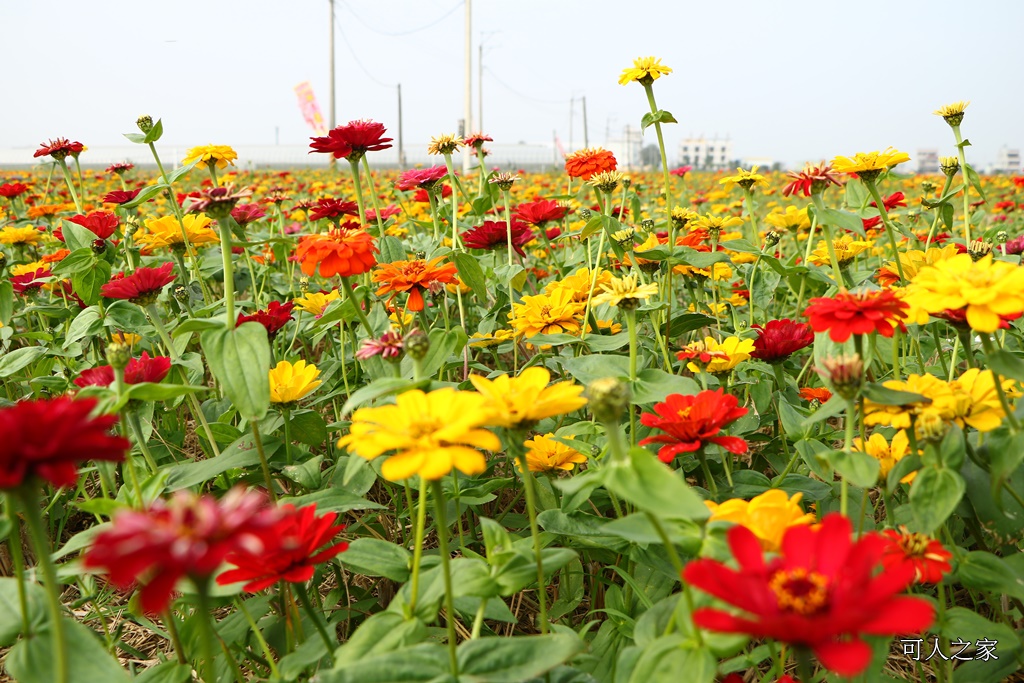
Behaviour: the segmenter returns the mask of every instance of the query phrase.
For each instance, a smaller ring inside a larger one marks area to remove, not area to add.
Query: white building
[[[1020,149],[1010,149],[1003,145],[997,154],[996,161],[992,168],[993,173],[1019,173],[1022,167]]]
[[[640,129],[627,124],[619,137],[606,139],[604,147],[614,154],[619,168],[629,170],[642,167],[641,151],[644,146],[644,138]]]
[[[939,160],[939,154],[937,149],[918,149],[916,154],[917,164],[917,173],[922,174],[938,174],[940,171]]]
[[[700,170],[716,170],[727,168],[734,159],[733,154],[732,141],[728,139],[713,138],[709,139],[702,136],[698,138],[692,137],[682,140],[679,147],[679,159],[681,165],[688,165]]]

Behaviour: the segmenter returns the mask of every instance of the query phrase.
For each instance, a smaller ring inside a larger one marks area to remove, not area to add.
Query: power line
[[[520,92],[503,81],[488,67],[483,68],[497,83],[510,92],[520,98],[534,103],[548,105],[564,105],[564,100],[549,100],[533,97]]]
[[[357,53],[348,39],[343,30],[337,17],[335,17],[335,27],[341,36],[343,41],[356,63],[368,78],[376,84],[382,87],[393,88],[397,85],[394,83],[386,83],[374,77],[359,58]]]
[[[381,31],[372,27],[353,10],[345,1],[341,4],[351,13],[353,17],[369,30],[384,36],[397,37],[405,36],[420,32],[436,25],[448,17],[465,4],[464,0],[460,0],[457,4],[437,19],[427,24],[414,29],[404,31],[394,32]]]

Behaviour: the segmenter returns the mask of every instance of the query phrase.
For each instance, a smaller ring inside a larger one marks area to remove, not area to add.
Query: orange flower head
[[[301,263],[302,272],[311,277],[317,270],[318,265],[320,275],[325,278],[337,276],[347,277],[368,272],[376,265],[376,259],[374,254],[378,252],[374,237],[353,223],[349,222],[340,227],[333,229],[326,233],[306,236],[300,240],[296,250],[296,256]]]
[[[582,149],[568,155],[565,160],[565,169],[570,178],[581,178],[588,181],[596,173],[616,170],[617,163],[613,153],[599,147]]]
[[[374,281],[382,284],[376,293],[378,297],[390,293],[389,304],[399,292],[409,293],[408,310],[419,311],[424,309],[423,290],[434,290],[441,285],[458,283],[456,266],[451,263],[439,265],[445,257],[441,256],[427,261],[423,259],[409,260],[401,260],[379,265],[373,276]]]

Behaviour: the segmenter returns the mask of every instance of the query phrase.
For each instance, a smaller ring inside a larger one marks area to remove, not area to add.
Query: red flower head
[[[883,204],[887,212],[892,211],[898,207],[906,207],[905,194],[902,192],[897,192],[887,197],[883,198]],[[877,202],[871,201],[870,206],[877,208]]]
[[[869,533],[854,542],[850,520],[833,512],[816,529],[806,525],[791,526],[783,536],[781,556],[766,560],[759,539],[746,527],[737,525],[728,531],[728,541],[739,567],[737,571],[716,560],[700,559],[688,564],[683,573],[684,581],[747,613],[742,616],[714,608],[699,608],[693,613],[695,625],[708,630],[770,638],[812,649],[823,667],[844,676],[857,676],[870,665],[872,650],[860,637],[864,635],[892,635],[918,633],[932,625],[935,610],[926,599],[899,595],[914,579],[914,569],[908,565],[879,568],[888,542],[881,534]]]
[[[670,394],[664,402],[655,404],[653,413],[641,414],[641,424],[660,430],[666,433],[648,437],[640,441],[640,445],[651,443],[665,444],[659,449],[658,458],[667,463],[680,453],[698,451],[709,443],[714,443],[733,453],[744,453],[748,447],[746,441],[738,437],[721,435],[720,430],[746,414],[749,410],[738,406],[738,399],[733,395],[725,394],[720,390],[704,390],[696,395]]]
[[[144,351],[139,359],[131,359],[125,369],[124,378],[125,383],[131,385],[142,383],[157,383],[163,380],[169,372],[171,367],[171,361],[169,357],[149,357],[148,353]],[[115,374],[113,368],[109,365],[102,365],[82,371],[74,381],[75,385],[82,388],[89,386],[108,386],[115,381]]]
[[[123,205],[134,200],[142,189],[140,189],[123,191],[119,190],[110,192],[105,195],[102,203]]]
[[[30,189],[26,184],[15,182],[11,183],[0,184],[0,197],[3,197],[7,199],[12,199],[25,193]]]
[[[71,218],[70,221],[88,229],[100,239],[107,239],[116,231],[119,223],[119,219],[115,214],[103,211],[93,211],[85,215],[76,215]],[[62,232],[59,228],[53,233],[62,241],[64,241]]]
[[[72,154],[80,154],[84,149],[84,145],[80,142],[72,142],[65,138],[58,138],[55,140],[51,140],[46,143],[40,143],[40,148],[35,151],[33,158],[48,156],[58,160],[63,159]]]
[[[239,204],[234,207],[231,212],[232,217],[242,228],[257,220],[266,216],[266,213],[259,204]]]
[[[783,194],[787,197],[792,194],[801,193],[806,197],[824,191],[831,184],[840,186],[837,174],[832,172],[832,166],[824,161],[816,166],[808,162],[800,173],[790,172],[786,175],[794,179],[783,190]]]
[[[259,310],[252,314],[238,316],[236,327],[248,322],[257,322],[264,326],[270,340],[274,339],[279,331],[292,319],[293,302],[281,303],[273,300],[265,310]]]
[[[354,201],[345,201],[329,198],[321,198],[317,200],[317,205],[310,211],[309,218],[313,222],[324,218],[335,219],[345,216],[358,216],[358,204]]]
[[[122,272],[116,275],[106,284],[101,287],[101,294],[105,297],[113,299],[126,299],[143,306],[154,302],[163,287],[172,282],[175,278],[173,272],[173,263],[168,262],[157,268],[138,268],[130,275],[126,275]]]
[[[875,229],[882,221],[881,214],[873,217],[867,218],[862,218],[862,224],[865,231]]]
[[[466,147],[471,147],[478,150],[487,142],[493,142],[493,138],[483,133],[475,133],[465,138],[464,143]]]
[[[413,196],[413,201],[419,203],[428,203],[430,200],[429,190],[425,189],[418,189]],[[439,197],[443,200],[449,198],[453,192],[451,185],[447,184],[442,185]]]
[[[391,294],[388,301],[389,305],[398,293],[405,292],[409,295],[407,306],[408,311],[417,312],[424,309],[425,302],[422,295],[424,291],[437,291],[445,285],[458,283],[457,269],[454,263],[440,264],[447,256],[439,256],[428,261],[420,259],[416,260],[402,260],[381,264],[373,274],[373,280],[381,285],[375,295],[380,296]]]
[[[385,221],[392,217],[399,215],[401,213],[401,209],[397,206],[393,205],[388,205],[380,210],[380,217],[382,221]],[[374,209],[370,209],[365,212],[367,222],[375,222],[377,218],[377,214]]]
[[[508,241],[508,227],[504,221],[485,221],[484,223],[462,233],[462,241],[466,247],[476,249],[497,249],[506,248]],[[522,247],[534,239],[533,231],[529,225],[514,220],[511,224],[511,240],[513,249],[522,257],[526,257]]]
[[[111,435],[110,430],[117,421],[117,415],[90,416],[97,403],[92,399],[76,401],[64,395],[58,398],[23,401],[0,410],[0,484],[0,490],[18,487],[35,476],[50,482],[54,487],[74,486],[78,479],[78,464],[88,460],[120,462],[130,447],[130,442],[123,437]]]
[[[945,309],[944,311],[933,313],[934,317],[946,320],[949,324],[955,328],[963,330],[970,330],[971,328],[967,318],[966,306],[959,309]],[[1018,319],[1022,317],[1022,313],[1014,313],[1010,314],[999,314],[999,329],[1010,329],[1010,322]]]
[[[312,578],[316,565],[331,559],[347,549],[349,544],[344,541],[334,542],[338,534],[346,528],[344,524],[334,524],[338,513],[332,512],[316,517],[316,505],[312,504],[296,510],[292,505],[285,505],[279,510],[283,515],[272,528],[262,548],[242,548],[227,555],[226,561],[237,568],[225,571],[217,577],[217,583],[223,586],[247,580],[243,590],[250,592],[260,591],[280,581],[299,583],[305,582]]]
[[[886,568],[908,565],[913,568],[914,582],[925,584],[935,584],[942,580],[943,576],[951,570],[950,560],[953,555],[939,541],[923,534],[909,532],[904,526],[897,530],[887,530],[882,533],[890,540],[881,559]]]
[[[355,352],[355,357],[360,360],[366,360],[372,357],[379,355],[386,360],[400,360],[404,345],[403,337],[399,334],[390,330],[378,339],[367,338],[363,341],[360,349]]]
[[[549,221],[560,221],[568,214],[568,207],[562,206],[555,200],[537,200],[537,201],[522,203],[517,206],[513,218],[535,226],[541,227]]]
[[[33,272],[10,277],[10,280],[14,293],[21,295],[31,294],[40,289],[51,275],[49,268],[39,268]]]
[[[893,337],[893,324],[900,324],[909,306],[889,290],[861,292],[857,294],[841,291],[831,298],[823,297],[812,299],[804,314],[809,318],[811,326],[815,332],[828,331],[832,340],[841,343],[849,339],[852,334],[866,334],[875,331],[885,337]]]
[[[407,191],[415,189],[430,189],[438,182],[447,177],[448,173],[446,166],[433,166],[433,167],[422,169],[411,169],[403,172],[395,184],[396,189],[403,191]]]
[[[757,325],[752,326],[758,331],[758,336],[754,341],[754,351],[750,354],[754,358],[768,362],[782,362],[792,354],[812,344],[814,340],[814,334],[810,327],[807,323],[797,322],[790,319],[770,320],[765,326]]]
[[[671,175],[676,176],[682,178],[688,173],[692,170],[692,166],[684,165],[671,170],[670,173]]]
[[[816,400],[823,404],[832,398],[832,392],[826,388],[818,388],[806,387],[800,389],[798,393],[801,398],[809,402]]]
[[[106,173],[113,173],[118,175],[122,175],[133,169],[134,165],[129,162],[116,162],[106,169]]]
[[[565,161],[565,169],[570,178],[581,178],[588,181],[595,173],[616,170],[617,163],[613,153],[601,148],[586,148],[567,155]]]
[[[266,498],[259,493],[235,487],[221,499],[180,490],[170,501],[158,500],[146,510],[122,510],[114,515],[110,528],[96,536],[92,546],[85,554],[84,563],[87,568],[101,568],[107,571],[111,582],[123,590],[136,582],[143,583],[140,597],[143,609],[150,613],[162,612],[170,603],[175,585],[179,579],[187,576],[199,582],[206,582],[230,554],[247,551],[259,554],[274,543],[274,528],[281,516],[280,512],[267,506]]]
[[[353,222],[348,222],[343,225],[326,233],[305,236],[300,241],[296,249],[296,257],[302,264],[302,272],[311,277],[316,272],[319,265],[319,274],[325,278],[340,276],[345,277],[362,274],[369,271],[377,263],[374,254],[378,252],[374,237],[360,228]]]
[[[346,158],[351,161],[358,161],[368,151],[377,151],[390,148],[392,139],[383,137],[386,131],[383,124],[368,120],[357,120],[329,131],[327,137],[317,137],[311,138],[311,152],[333,153],[336,158]]]

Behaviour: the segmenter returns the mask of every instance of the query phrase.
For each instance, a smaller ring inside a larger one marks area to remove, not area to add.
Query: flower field
[[[310,141],[321,170],[245,170],[230,145],[197,146],[183,160],[159,157],[165,122],[144,115],[128,137],[148,163],[91,170],[83,143],[58,137],[41,144],[33,171],[0,171],[0,677],[27,683],[230,681],[580,683],[891,681],[992,682],[1022,679],[1024,607],[1024,410],[1017,408],[1024,379],[1023,177],[981,176],[965,162],[971,111],[963,101],[936,110],[951,129],[939,176],[911,175],[903,151],[846,151],[788,174],[745,169],[715,174],[668,167],[662,128],[673,124],[668,66],[641,57],[619,79],[663,161],[655,170],[628,171],[600,147],[572,152],[558,174],[489,167],[486,134],[437,136],[428,143],[436,165],[402,171],[374,167],[374,154],[393,143],[383,123],[355,120]],[[461,173],[464,152],[477,163]]]

